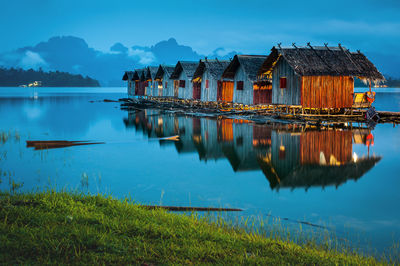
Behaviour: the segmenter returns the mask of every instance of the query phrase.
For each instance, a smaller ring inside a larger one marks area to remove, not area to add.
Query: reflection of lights
[[[163,124],[163,120],[160,116],[158,119],[158,126],[161,126]]]
[[[353,162],[356,163],[358,159],[358,157],[356,153],[354,151],[353,154]]]

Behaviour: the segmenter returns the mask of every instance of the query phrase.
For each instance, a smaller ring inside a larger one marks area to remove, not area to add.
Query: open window
[[[280,88],[283,89],[287,88],[287,78],[285,77],[281,77],[280,80]]]
[[[179,80],[179,87],[184,88],[185,88],[185,80]]]
[[[237,84],[236,89],[239,90],[243,90],[244,84],[244,82],[242,81],[237,81],[237,82],[236,86]]]

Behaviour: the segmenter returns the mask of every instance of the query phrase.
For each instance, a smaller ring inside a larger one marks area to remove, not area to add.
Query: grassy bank
[[[174,264],[178,263],[187,264],[211,263],[226,264],[250,263],[265,264],[304,264],[308,265],[335,264],[378,264],[373,258],[367,258],[354,254],[347,254],[299,245],[292,243],[271,239],[255,234],[247,233],[242,230],[226,226],[220,226],[194,216],[179,215],[160,210],[147,210],[131,203],[101,196],[88,196],[65,193],[46,192],[33,194],[0,194],[0,264],[82,263],[87,264],[111,263],[124,264],[130,263],[137,264],[145,263],[150,264]]]

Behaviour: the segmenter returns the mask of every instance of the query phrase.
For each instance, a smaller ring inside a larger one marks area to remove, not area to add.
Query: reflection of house
[[[173,82],[174,81],[170,80],[170,76],[172,73],[175,67],[174,66],[160,65],[157,71],[155,79],[157,83],[158,92],[158,96],[167,96],[172,97],[173,95]]]
[[[358,159],[353,157],[352,143],[353,133],[349,130],[327,130],[323,131],[309,131],[298,133],[272,131],[272,141],[271,153],[259,156],[258,159],[260,166],[270,183],[271,188],[294,187],[303,187],[335,185],[338,186],[350,179],[358,179],[381,159],[377,157]]]
[[[221,78],[222,74],[227,66],[229,65],[230,61],[211,60],[207,59],[200,60],[197,68],[194,74],[193,79],[193,99],[197,100],[206,101],[217,101],[217,91],[221,90],[222,84]]]
[[[219,94],[219,100],[226,102],[242,103],[248,105],[263,103],[259,101],[259,91],[263,90],[263,94],[270,93],[270,88],[265,84],[261,84],[257,85],[257,74],[261,65],[265,60],[267,56],[255,55],[235,55],[234,59],[230,63],[223,73],[222,78],[223,80],[222,89]],[[270,98],[266,96],[265,99]]]
[[[136,112],[128,112],[128,119],[123,120],[128,128],[133,126],[137,132],[141,131],[150,138],[161,138],[179,135],[179,141],[160,141],[160,144],[173,143],[178,153],[198,153],[201,161],[224,158],[228,160],[234,171],[248,171],[261,170],[268,180],[272,189],[320,186],[338,186],[350,179],[357,180],[373,167],[380,159],[380,157],[363,157],[359,158],[353,152],[353,144],[367,144],[372,135],[369,129],[348,130],[344,129],[336,130],[332,129],[320,130],[311,129],[296,125],[284,125],[280,124],[266,125],[255,125],[242,120],[206,118],[179,116],[171,114],[161,114],[156,109]]]
[[[173,72],[170,77],[171,80],[174,80],[174,97],[185,99],[192,99],[193,95],[193,88],[192,81],[193,75],[197,67],[198,62],[188,61],[178,61],[175,67]]]

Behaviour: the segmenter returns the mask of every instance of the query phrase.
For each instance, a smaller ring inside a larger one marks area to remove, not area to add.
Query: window
[[[179,80],[179,87],[184,88],[185,88],[185,80]]]
[[[166,80],[165,84],[165,88],[167,88],[167,86],[168,82]]]
[[[244,82],[242,81],[237,81],[237,84],[236,89],[239,90],[243,90],[244,84]]]
[[[206,80],[206,83],[205,88],[209,88],[209,80]]]
[[[280,88],[282,89],[287,88],[287,81],[286,77],[281,77],[280,80]]]

